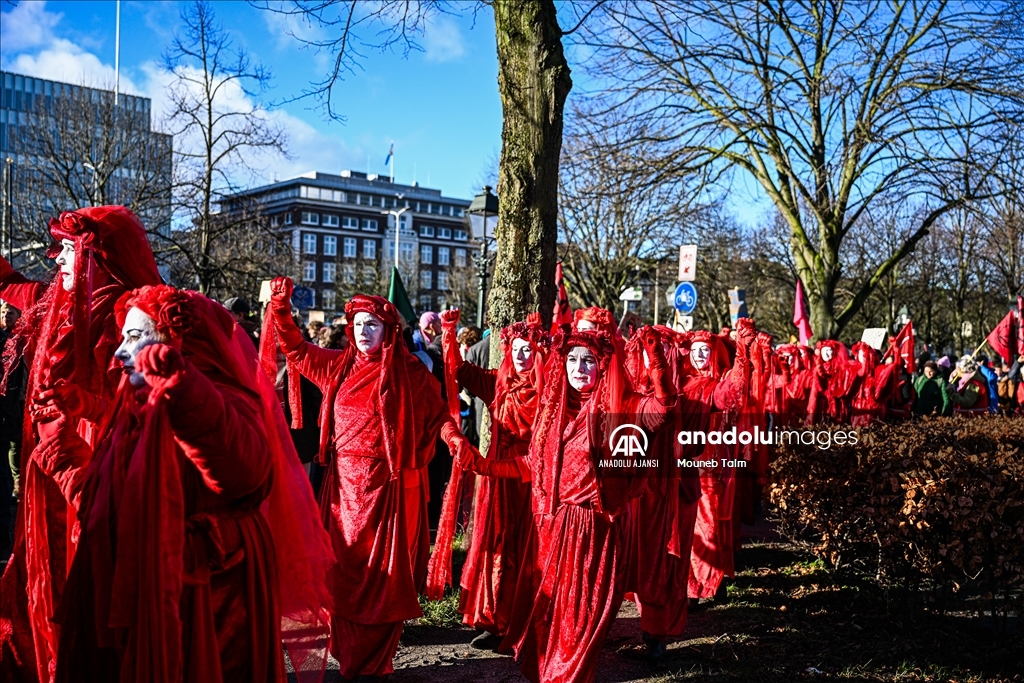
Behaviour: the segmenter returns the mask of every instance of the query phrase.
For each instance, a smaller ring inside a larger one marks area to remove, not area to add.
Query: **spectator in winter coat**
[[[914,415],[927,415],[932,416],[949,415],[951,411],[951,405],[947,395],[946,382],[934,361],[927,361],[922,368],[921,374],[915,383],[916,397],[913,407]]]

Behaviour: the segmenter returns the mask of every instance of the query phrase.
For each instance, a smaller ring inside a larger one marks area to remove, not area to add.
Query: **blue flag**
[[[387,166],[390,162],[393,155],[393,143],[392,143],[389,149],[389,151],[385,160],[384,165]]]

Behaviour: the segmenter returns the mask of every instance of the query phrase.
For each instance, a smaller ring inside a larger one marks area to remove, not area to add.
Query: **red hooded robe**
[[[529,555],[533,510],[529,483],[514,479],[482,477],[477,485],[472,536],[461,580],[460,610],[465,624],[498,635],[504,635],[508,630],[518,576]],[[542,392],[545,361],[550,342],[540,326],[519,322],[502,329],[500,336],[504,356],[497,370],[482,369],[470,363],[460,363],[457,368],[457,378],[460,385],[487,404],[492,416],[489,458],[507,460],[527,455]],[[533,363],[529,372],[517,373],[512,360],[512,341],[521,338],[531,343]]]
[[[65,212],[48,226],[55,243],[47,254],[55,259],[60,250],[60,240],[67,239],[75,243],[74,290],[65,292],[60,273],[47,285],[25,279],[0,258],[0,297],[24,311],[30,324],[35,323],[27,353],[32,357],[26,395],[31,400],[41,389],[72,381],[95,397],[95,408],[102,413],[102,405],[113,398],[117,383],[114,375],[107,374],[121,335],[113,313],[117,300],[130,289],[161,282],[143,225],[133,213],[121,206],[100,206]],[[0,671],[8,680],[51,681],[58,636],[52,620],[73,555],[78,532],[75,514],[84,470],[96,441],[98,413],[88,419],[65,416],[63,421],[51,412],[36,410],[30,405],[26,413],[22,453],[23,499],[16,522],[14,551],[0,583]]]
[[[328,466],[321,490],[320,508],[338,563],[330,578],[335,610],[331,616],[331,653],[339,660],[341,675],[348,680],[360,675],[385,676],[393,672],[392,662],[405,621],[422,615],[416,594],[426,578],[430,534],[426,523],[426,467],[433,456],[438,435],[451,445],[459,431],[449,416],[436,379],[406,347],[399,330],[399,314],[391,303],[381,297],[357,295],[344,308],[350,322],[358,312],[369,312],[385,324],[383,347],[373,357],[357,351],[352,323],[348,327],[350,342],[345,350],[323,349],[305,340],[291,318],[289,302],[272,301],[269,318],[291,368],[303,374],[322,391],[320,460]],[[264,338],[273,339],[271,329],[266,327]]]

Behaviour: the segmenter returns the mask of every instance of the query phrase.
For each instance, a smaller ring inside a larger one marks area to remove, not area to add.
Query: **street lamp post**
[[[410,210],[410,207],[406,206],[396,210],[388,210],[381,212],[394,217],[395,221],[395,232],[394,245],[395,257],[394,266],[397,271],[399,264],[399,253],[401,216],[406,212]],[[404,198],[404,194],[396,194],[396,206]]]
[[[482,328],[484,319],[484,307],[487,277],[492,258],[488,249],[489,241],[493,236],[488,235],[487,226],[488,215],[497,216],[499,206],[497,197],[491,193],[491,186],[484,186],[483,191],[475,196],[466,212],[472,216],[481,216],[483,220],[480,232],[481,238],[481,249],[473,259],[477,268],[478,286],[477,326]]]

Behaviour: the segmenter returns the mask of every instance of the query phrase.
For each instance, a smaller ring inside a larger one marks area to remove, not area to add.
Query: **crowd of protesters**
[[[0,448],[6,458],[0,501],[19,499],[11,552],[0,586],[0,674],[14,681],[112,681],[285,681],[284,650],[301,682],[321,679],[328,649],[347,680],[379,680],[389,675],[405,621],[421,616],[420,594],[437,600],[452,582],[451,550],[456,528],[473,516],[458,605],[464,622],[478,631],[470,645],[513,655],[528,681],[592,681],[601,648],[623,600],[635,601],[647,656],[656,661],[685,631],[689,609],[721,594],[734,571],[741,522],[751,522],[771,462],[767,444],[749,436],[772,426],[810,427],[827,422],[855,425],[924,416],[1018,411],[1021,361],[916,356],[909,324],[883,352],[866,343],[776,344],[747,317],[716,333],[618,322],[607,309],[557,307],[550,325],[536,312],[493,335],[460,323],[459,311],[427,312],[409,322],[382,296],[355,295],[333,321],[302,323],[291,306],[292,280],[274,278],[261,322],[242,297],[219,302],[162,284],[140,220],[122,206],[67,211],[49,224],[57,270],[50,282],[33,282],[0,258],[0,333],[3,367],[0,397]],[[713,439],[732,430],[747,440]]]

